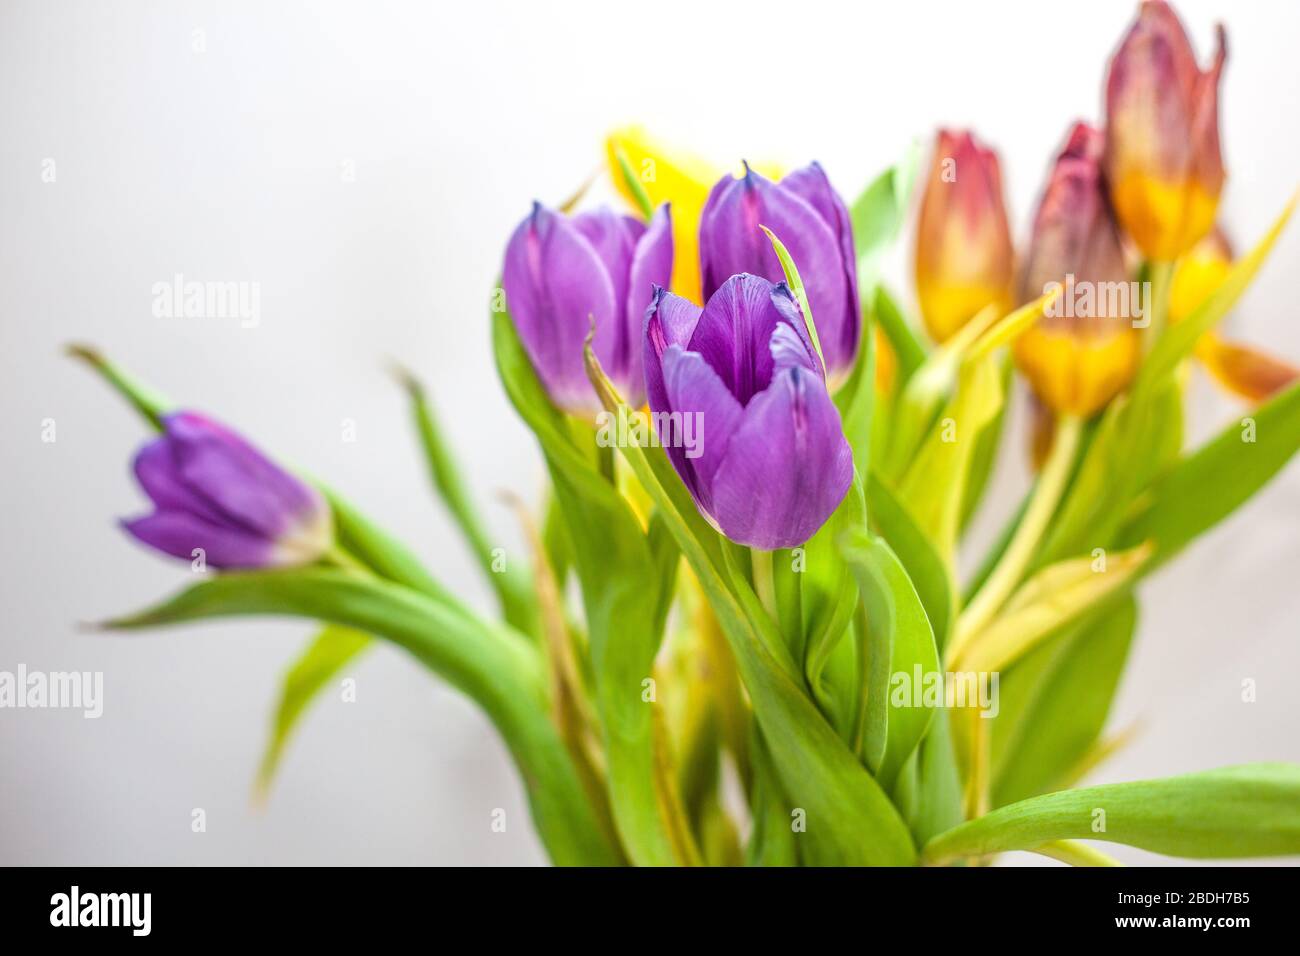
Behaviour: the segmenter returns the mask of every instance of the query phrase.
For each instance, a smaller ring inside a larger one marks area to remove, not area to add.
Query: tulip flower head
[[[1020,301],[1031,301],[1060,285],[1065,293],[1049,305],[1046,315],[1015,342],[1014,357],[1041,401],[1055,411],[1087,417],[1104,405],[1132,379],[1140,357],[1140,343],[1134,323],[1143,310],[1142,287],[1130,282],[1119,231],[1111,213],[1101,168],[1103,146],[1101,133],[1084,123],[1077,123],[1052,170],[1035,218],[1032,238],[1021,281]]]
[[[992,304],[1009,311],[1013,272],[1013,253],[1003,195],[999,162],[996,153],[979,145],[969,132],[939,131],[932,167],[922,199],[917,230],[915,277],[920,310],[929,334],[938,342],[946,341],[978,312]]]
[[[601,406],[584,370],[583,349],[587,335],[595,322],[593,347],[608,375],[634,407],[644,403],[641,351],[641,324],[656,287],[668,284],[672,270],[673,250],[669,208],[661,205],[648,225],[605,208],[567,217],[535,203],[532,213],[517,227],[506,249],[503,279],[506,303],[524,348],[554,404],[574,414],[595,413]]]
[[[234,432],[195,412],[178,412],[163,418],[164,434],[143,447],[133,463],[138,482],[154,504],[154,513],[122,522],[125,529],[147,546],[188,561],[202,555],[206,564],[219,568],[256,568],[309,564],[326,554],[333,541],[331,512],[321,493],[273,463]]]
[[[1137,19],[1111,61],[1106,86],[1106,170],[1118,219],[1148,259],[1171,262],[1211,231],[1225,177],[1220,150],[1218,106],[1218,88],[1226,55],[1224,29],[1218,27],[1216,52],[1209,70],[1200,70],[1188,38],[1175,12],[1162,0],[1144,0]]]
[[[857,289],[855,252],[848,210],[817,162],[773,182],[746,166],[743,177],[725,176],[715,184],[704,207],[700,224],[700,261],[704,297],[709,300],[732,276],[749,273],[775,282],[784,278],[781,264],[761,226],[769,228],[788,249],[803,282],[832,382],[851,369],[856,354],[861,326]]]
[[[660,441],[702,513],[732,541],[762,550],[793,547],[806,542],[835,511],[853,480],[852,455],[799,306],[787,285],[744,273],[730,278],[710,297],[704,308],[658,288],[645,325],[645,375],[650,407]],[[703,438],[693,458],[688,456],[675,436],[683,415],[697,416],[696,434]]]

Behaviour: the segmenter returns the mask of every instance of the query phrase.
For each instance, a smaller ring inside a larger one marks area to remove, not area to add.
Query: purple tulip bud
[[[659,439],[702,513],[734,542],[764,550],[793,547],[807,541],[827,520],[847,493],[853,474],[852,454],[799,307],[788,287],[748,274],[732,276],[711,296],[703,309],[658,287],[645,319],[645,378],[651,412]]]
[[[647,225],[604,208],[568,218],[534,203],[533,211],[514,232],[506,250],[503,281],[506,301],[521,341],[554,404],[573,413],[597,412],[601,406],[584,370],[584,342],[595,321],[594,351],[612,381],[634,407],[644,403],[641,354],[641,323],[656,286],[667,285],[672,271],[672,239],[669,207],[661,205]]]
[[[851,368],[858,345],[860,322],[856,275],[856,257],[848,211],[818,163],[814,163],[774,183],[747,168],[742,178],[724,177],[713,188],[703,210],[700,227],[700,253],[703,293],[707,301],[733,275],[749,273],[777,282],[784,277],[781,265],[760,225],[769,227],[790,252],[806,291],[831,379]]]
[[[252,568],[308,564],[320,558],[331,546],[333,534],[330,509],[320,493],[276,465],[234,432],[195,412],[179,412],[164,417],[164,435],[142,447],[133,464],[137,479],[156,507],[152,514],[122,522],[125,528],[140,541],[167,554],[190,560],[200,548],[205,562],[216,568]]]

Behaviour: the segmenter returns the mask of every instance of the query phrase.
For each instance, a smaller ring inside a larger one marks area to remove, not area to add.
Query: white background
[[[1074,117],[1097,117],[1104,63],[1134,11],[1130,3],[458,3],[452,4],[5,2],[0,13],[0,324],[4,357],[0,669],[103,670],[106,704],[98,722],[65,711],[0,711],[0,863],[536,863],[544,859],[528,827],[519,784],[492,730],[467,703],[397,651],[379,647],[353,666],[358,702],[324,698],[305,720],[268,807],[252,808],[250,787],[281,674],[312,632],[301,622],[231,621],[132,637],[87,633],[76,624],[138,607],[187,583],[187,571],[128,542],[113,522],[144,507],[127,467],[144,429],[101,385],[58,353],[68,340],[92,340],[182,404],[215,412],[285,459],[326,477],[415,548],[439,578],[485,609],[489,595],[427,487],[400,394],[383,370],[394,355],[426,377],[497,535],[512,550],[520,538],[492,492],[505,486],[535,498],[543,480],[537,453],[497,389],[484,310],[506,237],[534,197],[557,202],[600,164],[602,135],[611,125],[637,120],[723,164],[748,156],[796,165],[817,157],[848,197],[938,123],[973,126],[1001,151],[1012,214],[1022,239],[1045,166]],[[1116,728],[1141,720],[1139,739],[1093,779],[1124,780],[1257,760],[1297,760],[1300,469],[1293,466],[1250,506],[1143,587],[1141,635],[1114,714]],[[1217,17],[1228,19],[1231,49],[1223,94],[1224,141],[1231,178],[1223,216],[1241,245],[1262,231],[1296,185],[1299,6],[1225,1],[1180,4],[1203,57]],[[1300,359],[1295,283],[1300,231],[1294,226],[1229,324],[1235,333]],[[262,324],[153,318],[150,286],[179,272],[194,279],[261,283]],[[1022,448],[1011,443],[978,535],[985,539],[1027,483]],[[1242,414],[1196,375],[1189,400],[1198,437]],[[1242,678],[1258,681],[1258,703],[1240,703]],[[207,833],[190,832],[191,809],[207,811]],[[57,443],[40,442],[44,418],[57,420]],[[507,810],[507,832],[491,833],[490,812]],[[341,442],[342,419],[356,421],[358,441]],[[43,160],[55,160],[57,182],[41,182]]]

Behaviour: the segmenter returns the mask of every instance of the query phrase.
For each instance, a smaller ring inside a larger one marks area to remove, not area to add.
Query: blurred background
[[[1137,8],[1132,2],[744,3],[134,3],[6,1],[0,9],[0,264],[5,530],[0,542],[0,670],[103,671],[104,714],[96,721],[69,710],[0,710],[0,864],[532,864],[544,862],[504,747],[473,707],[395,649],[375,647],[347,668],[357,700],[326,692],[304,720],[265,807],[250,798],[283,672],[314,632],[308,623],[243,619],[126,637],[93,633],[78,625],[147,604],[187,583],[187,569],[136,546],[114,524],[144,506],[128,468],[144,428],[97,380],[59,353],[67,341],[91,341],[181,404],[215,413],[282,458],[323,477],[412,546],[442,581],[482,609],[492,600],[428,488],[401,392],[384,369],[394,356],[425,378],[501,546],[517,554],[522,537],[494,492],[507,487],[536,501],[544,478],[536,450],[496,384],[485,309],[506,238],[533,198],[558,203],[601,165],[604,132],[632,121],[721,164],[752,157],[794,165],[818,158],[847,199],[938,124],[970,126],[1000,151],[1010,208],[1022,242],[1048,164],[1073,118],[1099,118],[1103,66]],[[1300,587],[1300,467],[1293,462],[1261,496],[1142,587],[1139,634],[1111,726],[1141,725],[1135,741],[1089,779],[1105,783],[1259,760],[1300,760]],[[1300,5],[1185,0],[1177,5],[1203,58],[1218,18],[1228,23],[1230,55],[1221,98],[1228,177],[1222,218],[1240,246],[1254,242],[1297,185]],[[1300,231],[1294,224],[1227,325],[1234,334],[1300,359],[1295,287]],[[151,287],[174,277],[261,283],[261,322],[154,318]],[[1010,440],[971,543],[987,542],[1029,483],[1024,444]],[[1190,437],[1197,440],[1245,413],[1195,372],[1190,385]],[[908,240],[893,261],[894,286],[910,300]],[[1119,846],[1112,852],[1131,863],[1159,858]],[[1257,702],[1241,702],[1244,678],[1257,681]],[[206,811],[207,832],[191,832],[193,809]],[[494,808],[506,810],[506,832],[490,829]],[[56,421],[57,441],[42,442],[43,420]],[[1021,395],[1011,427],[1028,424]]]

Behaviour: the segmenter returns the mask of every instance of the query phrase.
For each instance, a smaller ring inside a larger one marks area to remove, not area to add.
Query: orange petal
[[[1209,373],[1219,384],[1232,393],[1253,403],[1262,402],[1300,378],[1300,369],[1285,361],[1245,345],[1225,341],[1212,334],[1206,334],[1198,343],[1196,353]]]

